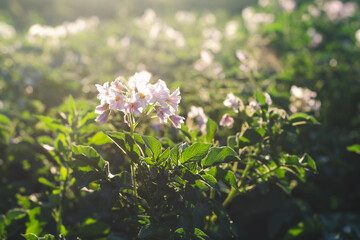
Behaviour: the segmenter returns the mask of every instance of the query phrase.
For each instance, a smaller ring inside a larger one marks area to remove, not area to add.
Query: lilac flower
[[[226,100],[223,103],[226,107],[233,108],[233,109],[236,113],[239,112],[240,101],[241,101],[238,97],[234,96],[234,94],[233,93],[229,93],[227,96]]]
[[[152,95],[152,99],[150,101],[151,104],[158,102],[161,106],[166,107],[167,103],[166,102],[169,98],[169,94],[170,90],[167,88],[166,83],[162,80],[158,80],[158,82],[157,83],[152,85],[150,84],[148,87]]]
[[[265,97],[265,101],[268,106],[272,105],[272,100],[269,94],[268,93],[264,93]]]
[[[143,71],[145,72],[135,73],[126,83],[124,78],[120,77],[116,78],[112,83],[107,82],[102,85],[96,85],[98,92],[99,92],[98,97],[101,101],[99,106],[96,106],[95,113],[101,114],[95,119],[103,125],[106,122],[111,111],[119,111],[124,113],[124,120],[131,128],[135,127],[142,117],[149,115],[154,108],[161,123],[166,122],[169,118],[176,128],[183,122],[184,118],[175,114],[178,108],[179,103],[181,99],[179,87],[170,96],[170,91],[167,87],[164,81],[160,80],[155,84],[151,84],[149,83],[151,76],[150,72]],[[147,107],[152,104],[151,108]]]
[[[256,111],[259,107],[259,103],[255,101],[251,101],[249,104],[249,106],[252,111]]]
[[[206,134],[206,124],[208,120],[207,116],[206,116],[202,107],[191,106],[191,111],[189,112],[187,117],[190,119],[192,119],[196,120],[200,130],[203,134]]]
[[[149,82],[152,75],[152,74],[146,71],[143,71],[139,73],[135,73],[131,78],[130,76],[129,81],[128,83],[131,90],[135,90],[135,89],[141,92],[145,89],[148,82]]]
[[[181,99],[179,87],[169,96],[169,97],[166,101],[172,110],[173,112],[177,111],[177,109]]]
[[[174,126],[174,127],[179,128],[181,127],[181,123],[183,123],[185,118],[181,116],[177,115],[173,115],[169,117],[169,118]]]
[[[96,87],[99,92],[99,94],[97,96],[98,99],[102,101],[100,102],[104,102],[108,103],[108,98],[110,94],[110,91],[109,82],[107,82],[102,85],[102,86],[98,84],[96,84]]]
[[[133,115],[138,117],[141,113],[143,110],[141,102],[137,99],[133,99],[125,103],[124,107],[125,111],[125,113],[129,114],[133,114]]]
[[[109,111],[104,111],[104,112],[97,116],[95,120],[96,121],[100,122],[101,126],[102,124],[103,126],[108,119],[109,113]]]
[[[101,114],[109,109],[109,104],[107,103],[101,103],[100,105],[95,108],[95,113]]]
[[[157,110],[157,115],[159,118],[161,123],[166,122],[167,122],[167,117],[168,119],[171,115],[171,113],[170,108],[166,107],[167,108],[162,107],[158,107]]]
[[[126,87],[123,82],[126,80],[122,77],[119,77],[117,78],[112,82],[111,83],[111,88],[115,90],[116,91],[120,92],[124,92],[128,91]]]
[[[121,111],[124,110],[125,98],[125,96],[118,92],[112,91],[111,97],[109,99],[109,108],[112,110],[117,110]]]
[[[220,126],[228,127],[232,127],[233,123],[234,123],[234,119],[228,114],[224,114],[221,120],[220,121]]]

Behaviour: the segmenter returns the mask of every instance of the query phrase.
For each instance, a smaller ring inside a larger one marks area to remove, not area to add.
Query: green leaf
[[[88,164],[92,167],[99,170],[103,170],[104,167],[106,162],[97,152],[95,149],[89,146],[76,145],[72,145],[73,157],[78,160],[81,161],[82,161]]]
[[[348,146],[347,149],[349,151],[354,152],[358,154],[360,154],[360,144],[353,144],[355,145]]]
[[[73,98],[71,94],[68,99],[68,107],[69,111],[71,114],[71,115],[75,117],[76,115],[76,106]],[[70,124],[71,126],[71,123]]]
[[[80,229],[80,237],[84,239],[92,239],[108,234],[110,230],[110,228],[106,223],[93,219],[89,218],[85,220]]]
[[[11,121],[10,120],[8,117],[2,114],[0,114],[0,125],[9,125]]]
[[[289,118],[289,123],[294,126],[298,125],[309,124],[319,124],[319,123],[315,118],[304,113],[293,113]]]
[[[104,174],[98,171],[89,171],[91,172],[86,172],[86,173],[82,175],[78,181],[78,185],[80,189],[89,185],[89,183],[94,182],[94,181],[104,179]]]
[[[307,154],[305,154],[300,160],[299,162],[308,167],[312,170],[315,171],[317,170],[315,161]]]
[[[180,162],[183,163],[191,161],[199,161],[203,159],[208,153],[211,146],[211,144],[205,143],[195,143],[184,150],[181,155]]]
[[[65,155],[67,154],[69,150],[68,148],[68,144],[66,138],[64,134],[60,133],[55,140],[55,149],[59,152],[63,153]]]
[[[209,143],[211,143],[213,138],[214,138],[217,128],[217,123],[211,119],[209,117],[208,120],[206,124],[206,141]]]
[[[123,153],[127,154],[132,160],[136,162],[139,160],[140,156],[140,152],[134,140],[130,135],[129,133],[113,132],[105,132],[106,135],[123,151],[125,151]]]
[[[205,174],[201,175],[201,176],[204,180],[206,183],[219,192],[220,190],[219,186],[218,185],[217,181],[215,177],[209,174]]]
[[[266,98],[264,94],[260,91],[257,90],[255,96],[257,102],[261,104],[259,105],[265,105],[266,103]]]
[[[238,148],[237,144],[238,145],[236,138],[236,136],[228,136],[227,141],[227,146],[228,146],[233,149],[237,149]]]
[[[15,208],[10,210],[9,210],[6,215],[6,219],[5,221],[6,225],[10,225],[14,220],[18,220],[25,217],[27,215],[27,211],[25,209]]]
[[[239,147],[242,148],[246,146],[248,146],[253,145],[262,141],[262,137],[260,133],[254,129],[246,129],[242,135],[241,134],[238,140],[239,142]]]
[[[59,120],[46,116],[37,116],[37,118],[45,124],[51,131],[56,132],[69,133],[72,131],[71,128],[69,128],[63,125]]]
[[[164,152],[160,154],[158,161],[158,163],[161,163],[167,160],[170,156],[170,148],[167,148]]]
[[[149,136],[142,136],[142,138],[147,147],[151,150],[152,154],[152,156],[154,159],[156,161],[161,152],[161,144],[156,138]]]
[[[182,151],[188,147],[186,143],[182,143],[175,145],[170,151],[170,158],[174,164],[178,165],[179,161],[179,160],[181,156]]]
[[[88,139],[87,145],[101,145],[111,142],[111,140],[107,135],[102,132],[97,132],[96,134],[89,138]]]
[[[50,234],[46,234],[43,238],[45,239],[43,240],[55,240],[55,237],[54,236]],[[62,226],[63,228],[63,225]]]
[[[43,177],[39,177],[41,178],[38,178],[38,182],[44,185],[48,186],[52,188],[57,188],[57,186],[53,183],[52,183],[48,180]]]
[[[0,215],[0,239],[5,238],[7,234],[6,229],[6,219],[5,215],[1,214]]]
[[[230,161],[234,161],[239,160],[237,153],[232,149],[228,147],[212,147],[208,155],[202,162],[203,166],[205,167],[209,167],[214,165],[217,164]]]
[[[207,236],[204,232],[197,228],[195,228],[194,231],[194,235],[198,237],[200,238],[198,239],[208,239],[208,234]]]
[[[229,184],[231,186],[238,190],[238,188],[235,175],[232,171],[226,170],[219,167],[214,167],[210,169],[210,170],[206,172],[211,175],[217,179],[217,181],[222,181]]]
[[[35,234],[31,233],[26,233],[28,234],[20,234],[27,240],[38,240],[38,238]]]
[[[26,224],[26,234],[31,233],[38,235],[42,233],[40,232],[43,232],[44,225],[45,226],[49,220],[43,216],[43,212],[41,208],[42,207],[35,207],[28,212],[29,220]]]
[[[161,224],[153,223],[149,225],[144,225],[140,230],[137,237],[140,239],[148,238],[149,239],[165,239],[169,232],[169,228]]]

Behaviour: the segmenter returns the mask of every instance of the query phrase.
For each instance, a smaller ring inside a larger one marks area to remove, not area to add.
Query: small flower
[[[104,102],[108,103],[109,99],[108,100],[110,93],[110,91],[109,82],[107,82],[102,85],[96,84],[96,87],[99,92],[99,94],[97,96],[98,99],[102,101],[100,102]]]
[[[159,107],[157,109],[157,115],[159,118],[161,123],[166,122],[167,122],[167,118],[169,118],[171,114],[170,108],[166,107],[167,108]]]
[[[101,104],[95,108],[95,113],[101,114],[109,109],[109,104],[107,103],[103,103]]]
[[[250,108],[252,111],[256,111],[259,107],[259,103],[255,101],[251,101],[249,104]]]
[[[173,112],[177,111],[177,109],[181,99],[179,87],[169,96],[169,97],[166,101],[172,110]]]
[[[150,101],[151,104],[158,102],[161,106],[166,107],[167,103],[166,102],[169,98],[169,94],[170,90],[167,88],[166,83],[162,80],[157,80],[159,81],[155,84],[150,84],[148,87],[152,95],[152,99]]]
[[[206,116],[202,107],[191,106],[191,110],[188,114],[188,119],[192,119],[196,120],[197,124],[198,124],[199,128],[203,134],[206,134],[206,124],[208,120],[208,117]]]
[[[170,116],[169,118],[174,126],[174,127],[179,128],[181,127],[181,123],[183,123],[185,118],[181,116],[175,115]]]
[[[220,121],[220,126],[229,127],[229,128],[232,127],[233,123],[234,123],[234,119],[228,114],[224,114],[221,120]]]
[[[135,116],[139,116],[143,110],[142,103],[137,99],[133,99],[124,104],[125,113],[132,114]]]
[[[147,88],[147,83],[149,82],[152,75],[152,74],[146,71],[143,71],[139,73],[135,73],[131,78],[130,76],[128,84],[131,90],[137,90],[140,92]]]
[[[104,112],[97,116],[95,120],[96,121],[100,122],[101,126],[102,124],[103,126],[108,119],[109,113],[109,111],[104,111]]]
[[[238,97],[234,96],[234,94],[233,93],[229,93],[227,96],[226,100],[223,103],[226,107],[233,108],[233,109],[236,113],[239,112],[240,101],[241,101]]]
[[[109,108],[112,110],[117,110],[121,111],[124,110],[125,98],[125,96],[118,92],[112,91],[112,94],[110,98],[109,96]]]
[[[264,93],[265,97],[265,101],[268,106],[272,105],[272,100],[269,94],[268,93]]]
[[[111,88],[115,90],[116,91],[120,92],[124,92],[128,91],[126,87],[123,83],[125,80],[123,77],[119,77],[117,78],[112,82],[111,83]]]

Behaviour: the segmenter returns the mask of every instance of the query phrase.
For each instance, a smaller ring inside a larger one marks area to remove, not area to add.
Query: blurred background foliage
[[[306,184],[299,182],[290,196],[276,189],[264,191],[257,190],[242,198],[237,198],[228,208],[232,218],[240,233],[241,239],[360,239],[360,198],[359,151],[348,151],[346,147],[360,143],[360,37],[356,37],[360,24],[359,5],[351,16],[332,20],[320,6],[330,1],[297,1],[294,11],[286,11],[277,5],[278,0],[267,6],[259,6],[257,1],[251,0],[198,1],[136,0],[117,1],[113,0],[0,0],[0,20],[14,27],[16,34],[8,38],[0,37],[0,111],[1,115],[0,168],[0,213],[5,214],[10,208],[21,207],[29,209],[45,197],[40,194],[48,189],[36,180],[42,176],[51,176],[51,165],[36,146],[52,142],[43,135],[54,137],[38,121],[35,115],[47,115],[59,118],[69,94],[73,95],[84,112],[91,111],[96,104],[96,91],[94,84],[113,80],[118,75],[131,76],[134,72],[146,69],[158,77],[171,81],[171,87],[180,86],[183,98],[181,108],[184,117],[190,110],[191,105],[202,106],[209,117],[219,122],[224,111],[222,103],[227,93],[234,92],[243,99],[252,99],[255,89],[266,91],[272,96],[274,104],[290,111],[292,85],[316,91],[316,99],[322,103],[319,111],[309,110],[319,121],[321,125],[301,129],[299,145],[291,151],[307,151],[318,164],[318,173],[310,176]],[[58,26],[66,22],[75,22],[79,17],[91,20],[94,28],[58,39],[29,39],[29,29],[35,24]],[[213,28],[209,38],[216,38],[218,30],[221,34],[221,50],[208,49],[213,64],[202,70],[194,68],[202,53],[204,41],[204,30],[208,28]],[[176,33],[170,39],[161,31],[155,40],[149,37],[149,26],[144,23],[136,24],[134,19],[140,19],[147,9],[153,9],[162,30],[171,27]],[[255,13],[271,14],[273,21],[258,25],[255,30],[251,29],[244,13],[251,6],[253,11],[248,21],[255,21]],[[239,69],[240,63],[235,50],[243,50],[255,64],[250,76]],[[176,21],[175,16],[179,10],[190,11],[195,14],[196,22],[187,24]],[[233,39],[224,38],[226,25],[231,20],[239,24]],[[143,128],[143,133],[170,136],[171,131]],[[215,23],[201,24],[198,19],[214,12]],[[19,233],[25,231],[24,227],[13,226],[9,231],[15,240]],[[68,216],[67,223],[73,223],[85,210],[77,205],[79,216]],[[218,139],[222,139],[232,130],[223,130]],[[311,14],[311,7],[317,8],[320,14]],[[90,129],[94,132],[100,127],[93,124]],[[185,44],[181,46],[179,35],[184,38]],[[43,233],[55,231],[49,226]],[[113,128],[125,127],[115,122]],[[86,141],[92,136],[83,136]]]

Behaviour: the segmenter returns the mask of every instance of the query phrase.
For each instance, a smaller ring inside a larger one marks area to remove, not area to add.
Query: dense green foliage
[[[297,1],[294,9],[282,1],[237,2],[233,1],[210,1],[205,11],[202,0],[196,3],[189,1],[125,1],[121,4],[108,0],[100,7],[96,1],[54,1],[47,3],[41,0],[21,1],[14,0],[0,2],[0,122],[0,239],[285,239],[360,239],[359,177],[360,129],[360,17],[359,6],[337,2],[337,7],[349,8],[336,14],[329,12],[329,1]],[[104,127],[94,121],[97,91],[95,85],[114,80],[119,75],[127,77],[144,70],[151,72],[155,78],[163,79],[174,89],[179,86],[181,93],[180,114],[187,119],[180,129],[158,123],[158,119],[145,118],[133,132],[124,122],[121,114],[112,115]],[[232,92],[239,105],[232,109],[223,105]],[[227,127],[220,123],[225,114],[235,122]]]

